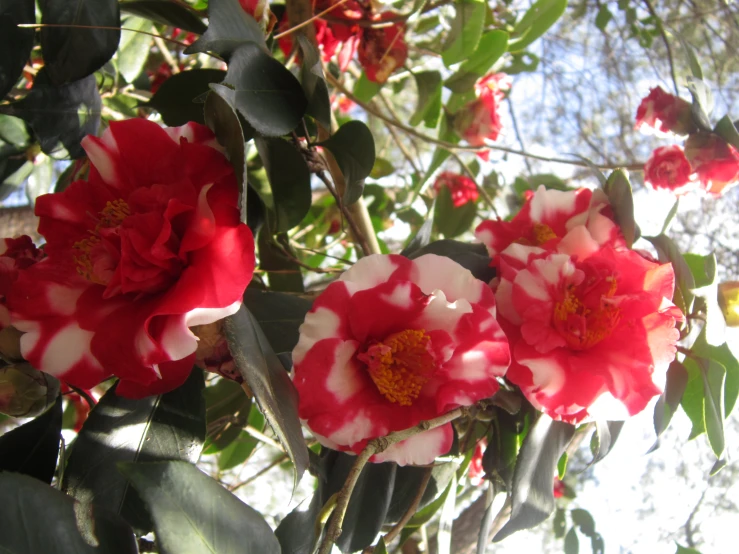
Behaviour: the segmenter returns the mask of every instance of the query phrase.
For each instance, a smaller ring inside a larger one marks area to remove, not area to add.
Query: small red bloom
[[[299,416],[322,444],[334,449],[359,453],[371,439],[410,427],[460,406],[470,405],[495,393],[500,388],[496,379],[504,374],[510,359],[507,342],[495,318],[495,304],[491,289],[450,259],[429,254],[412,260],[396,255],[373,255],[361,259],[318,297],[300,329],[300,340],[293,352],[294,372],[293,379],[299,395]],[[426,464],[448,451],[454,438],[450,423],[392,446],[373,457],[373,462],[394,461],[400,464]]]
[[[16,238],[7,238],[0,240],[0,331],[10,324],[10,315],[6,306],[6,299],[12,292],[13,286],[18,277],[18,273],[39,261],[43,258],[43,252],[36,247],[30,237],[24,235]]]
[[[434,184],[434,189],[438,193],[444,186],[448,188],[451,193],[452,200],[455,207],[460,207],[469,202],[477,201],[479,194],[477,186],[473,180],[468,177],[450,172],[442,172],[437,178]]]
[[[668,134],[672,133],[683,136],[695,131],[696,127],[692,119],[690,103],[683,99],[668,93],[660,87],[651,88],[649,95],[642,100],[637,110],[635,129],[651,128],[660,133]]]
[[[528,191],[525,204],[521,209],[510,221],[497,220],[486,221],[480,224],[475,231],[476,236],[487,248],[489,254],[495,263],[501,252],[514,243],[525,245],[545,247],[551,241],[564,238],[570,230],[578,226],[585,226],[593,239],[600,245],[626,246],[619,229],[613,220],[611,209],[606,196],[602,190],[591,191],[585,188],[569,191],[548,190],[541,185],[536,192]]]
[[[404,38],[406,29],[404,23],[397,22],[389,26],[380,28],[364,28],[358,49],[358,58],[369,80],[380,84],[385,83],[391,74],[405,63],[408,55],[408,48]],[[371,16],[372,21],[379,22],[397,17],[397,13],[389,11]]]
[[[656,148],[644,166],[645,179],[645,183],[655,189],[667,189],[674,192],[678,192],[690,183],[690,176],[692,172],[691,166],[683,151],[682,147],[675,145]]]
[[[685,143],[685,154],[705,191],[714,196],[720,196],[727,190],[739,182],[739,152],[720,137],[712,133],[696,133],[689,136]]]
[[[477,443],[474,453],[470,461],[468,475],[470,482],[473,486],[479,486],[484,483],[485,472],[483,466],[483,458],[485,449],[487,445],[486,439],[483,439]]]
[[[484,146],[487,140],[493,141],[497,140],[502,126],[498,112],[498,107],[505,94],[510,88],[510,83],[506,74],[491,74],[480,80],[475,86],[477,99],[469,103],[455,115],[454,126],[458,134],[472,146]],[[483,159],[487,161],[489,154],[488,150],[477,154]]]
[[[560,480],[557,476],[554,477],[553,492],[554,498],[561,498],[565,495],[566,489],[564,482]]]
[[[46,238],[45,259],[20,272],[8,300],[12,324],[25,333],[21,338],[22,356],[37,368],[80,388],[89,389],[113,374],[121,379],[116,391],[123,396],[140,397],[172,390],[185,381],[194,363],[197,340],[188,327],[215,321],[236,312],[252,275],[255,260],[253,239],[249,228],[240,222],[237,184],[234,172],[209,129],[194,123],[167,130],[143,118],[111,123],[101,138],[89,136],[82,141],[91,163],[88,180],[75,182],[61,192],[38,197],[35,213],[40,217],[39,232]]]

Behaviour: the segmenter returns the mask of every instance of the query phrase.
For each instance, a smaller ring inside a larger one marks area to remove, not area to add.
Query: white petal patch
[[[392,294],[383,294],[379,297],[386,302],[402,309],[409,309],[413,304],[411,296],[411,287],[410,283],[400,283],[394,287]]]
[[[576,195],[574,191],[568,191],[548,190],[541,184],[531,199],[530,208],[530,216],[533,222],[542,222],[547,216],[559,213],[569,215],[573,213],[576,203]]]
[[[87,331],[79,328],[74,322],[58,331],[46,345],[41,361],[41,370],[54,375],[62,375],[68,371],[81,360],[86,359],[99,367],[99,363],[90,350],[91,341],[94,335],[94,331]]]
[[[410,464],[417,465],[431,464],[436,457],[445,453],[443,451],[447,441],[449,430],[446,425],[419,434],[399,443],[390,446],[383,452],[376,455],[375,460],[377,462],[393,461],[402,466]]]
[[[555,359],[547,357],[547,358],[518,359],[519,363],[529,368],[532,373],[533,389],[537,389],[537,394],[542,394],[546,396],[551,396],[558,393],[565,384],[565,373],[563,368],[559,366]]]
[[[340,445],[352,445],[361,441],[369,437],[387,435],[387,429],[376,429],[375,422],[360,411],[356,416],[347,421],[345,425],[332,434],[328,439]]]
[[[387,255],[375,254],[362,258],[349,269],[342,274],[339,279],[352,284],[348,288],[352,294],[359,291],[369,289],[387,281],[389,276],[398,268]]]
[[[419,318],[419,323],[426,331],[439,330],[447,331],[452,337],[456,337],[455,330],[460,319],[463,315],[472,312],[472,307],[468,301],[463,299],[458,300],[452,303],[447,302],[444,292],[440,290],[434,290],[431,295],[431,299],[424,309]]]
[[[98,172],[105,183],[111,185],[115,185],[118,181],[118,172],[116,166],[116,161],[105,147],[94,140],[91,140],[86,137],[82,139],[81,144],[86,152],[91,164]],[[109,142],[115,145],[114,141],[110,140],[106,141],[104,135],[103,142]]]
[[[442,290],[450,301],[455,301],[459,299],[465,299],[471,303],[478,303],[482,296],[482,290],[485,285],[474,277],[471,272],[449,258],[432,254],[426,254],[412,261],[418,269],[418,276],[415,282],[425,294],[430,294],[437,290]]]
[[[335,358],[326,381],[326,389],[336,397],[336,401],[342,403],[348,400],[362,388],[363,382],[359,373],[362,370],[351,360],[358,347],[357,341],[345,341],[338,346],[334,352]]]
[[[59,315],[71,316],[75,313],[77,302],[82,293],[86,289],[78,288],[72,288],[53,283],[49,283],[46,290],[46,295],[50,312]]]
[[[536,300],[545,301],[550,300],[549,292],[547,290],[542,284],[538,276],[534,276],[530,270],[521,270],[515,277],[514,283],[524,289],[525,292],[532,298]]]
[[[199,325],[209,324],[234,314],[238,311],[242,303],[241,299],[230,305],[222,308],[196,308],[185,314],[185,323],[187,327],[191,327]]]
[[[501,280],[495,294],[496,304],[499,314],[510,322],[515,325],[521,325],[523,321],[521,317],[516,310],[513,304],[513,284],[507,280]]]
[[[161,347],[168,354],[170,361],[183,359],[197,350],[197,337],[191,332],[186,323],[185,317],[174,315],[157,317],[166,317],[166,322],[161,336],[160,343]]]
[[[295,347],[292,354],[293,363],[297,364],[301,362],[309,350],[320,340],[328,338],[338,337],[341,321],[338,315],[333,311],[325,307],[320,307],[313,311],[308,313],[304,321],[299,328],[299,342]]]

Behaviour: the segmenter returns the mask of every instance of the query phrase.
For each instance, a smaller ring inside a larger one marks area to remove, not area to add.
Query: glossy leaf
[[[609,176],[603,188],[607,195],[614,214],[615,221],[619,226],[628,246],[631,247],[638,236],[638,232],[634,217],[634,205],[631,185],[629,181],[628,176],[624,170],[615,170]]]
[[[242,464],[247,460],[258,444],[258,440],[253,437],[244,431],[241,431],[238,437],[234,441],[221,451],[218,457],[218,467],[220,471],[226,471]]]
[[[739,148],[739,132],[729,116],[726,115],[719,120],[714,129],[714,132],[723,138],[728,143],[736,148]]]
[[[696,289],[709,286],[715,282],[716,274],[716,258],[714,253],[703,256],[691,253],[685,253],[683,257],[693,276]]]
[[[258,322],[274,351],[278,353],[285,352],[291,352],[297,344],[299,337],[298,329],[312,305],[311,300],[292,294],[287,294],[279,292],[265,291],[253,288],[248,288],[243,299],[246,306]]]
[[[295,486],[299,482],[308,464],[308,451],[303,439],[302,430],[297,413],[297,392],[288,374],[274,352],[254,317],[243,304],[238,312],[224,320],[224,329],[236,366],[253,392],[261,410],[293,463],[295,470]]]
[[[353,90],[353,95],[361,102],[369,102],[379,91],[382,87],[382,84],[371,81],[367,78],[366,73],[363,72],[359,79],[355,83]]]
[[[187,3],[176,0],[127,0],[120,2],[120,7],[123,12],[131,13],[143,18],[162,24],[198,34],[203,34],[206,30],[206,26],[198,15]],[[219,0],[212,0],[212,4],[217,4]]]
[[[526,436],[518,456],[513,478],[512,503],[511,516],[509,520],[494,538],[494,542],[498,542],[517,531],[534,527],[543,521],[551,514],[555,507],[552,484],[558,460],[574,435],[575,427],[566,423],[554,421],[542,414]]]
[[[438,232],[444,235],[445,238],[451,239],[471,230],[477,211],[477,206],[475,202],[471,201],[459,207],[455,207],[453,203],[451,193],[448,187],[442,187],[438,193],[435,204],[434,217],[434,224]]]
[[[274,534],[262,516],[193,465],[178,461],[143,463],[123,463],[117,466],[139,492],[152,516],[157,544],[161,554],[182,554],[186,552],[206,552],[214,554],[280,554],[280,546]]]
[[[555,513],[553,520],[553,530],[555,538],[560,539],[565,536],[566,526],[566,522],[565,511],[561,507],[557,507]]]
[[[16,27],[20,24],[35,24],[35,0],[17,0],[0,4],[0,100],[2,100],[18,81],[26,64],[30,57],[34,39],[34,29]]]
[[[233,443],[239,436],[242,430],[247,424],[252,404],[251,399],[237,382],[220,378],[215,384],[208,387],[203,391],[205,402],[206,424],[206,438],[204,448],[205,454],[211,454],[219,452]]]
[[[361,197],[364,187],[364,181],[369,176],[375,161],[375,144],[370,129],[362,121],[350,121],[340,127],[338,131],[327,140],[318,144],[329,150],[336,160],[344,178],[346,187],[343,199],[344,205],[351,205]]]
[[[582,533],[584,535],[590,539],[592,552],[594,554],[604,554],[604,542],[602,536],[596,531],[595,522],[592,516],[587,510],[581,509],[573,509],[570,513],[573,522]]]
[[[193,69],[174,74],[161,84],[146,106],[156,109],[160,113],[165,124],[169,126],[180,126],[192,121],[204,124],[204,95],[209,92],[211,83],[220,83],[227,76],[225,71],[213,69]]]
[[[280,138],[256,138],[255,143],[266,172],[273,198],[263,198],[266,204],[272,203],[276,219],[273,232],[283,232],[293,228],[300,223],[310,210],[311,202],[311,178],[310,171],[302,154],[289,142]]]
[[[318,522],[324,502],[323,493],[320,486],[306,505],[299,505],[282,519],[275,530],[275,534],[281,546],[281,554],[313,554],[317,540],[316,531],[318,526]]]
[[[97,506],[77,502],[59,491],[37,480],[24,475],[2,472],[0,476],[0,496],[3,500],[3,515],[0,519],[0,551],[7,553],[30,554],[137,554],[138,550],[133,533],[121,518]]]
[[[726,375],[726,369],[716,360],[699,360],[704,389],[704,418],[706,426],[706,433],[711,447],[717,458],[720,458],[724,451],[725,446],[724,425],[725,410],[724,403],[724,391]]]
[[[117,0],[39,0],[42,13],[41,23],[52,27],[42,27],[40,33],[40,41],[44,59],[45,68],[52,84],[60,85],[80,80],[90,75],[105,64],[117,50],[121,35],[119,6]]]
[[[264,35],[262,30],[254,19],[244,11],[238,0],[209,0],[208,9],[208,27],[204,34],[184,51],[185,55],[209,51],[228,58],[238,48],[248,42],[254,43],[258,47],[265,48]]]
[[[712,132],[712,127],[710,121],[710,117],[713,111],[714,105],[713,95],[711,89],[703,80],[692,77],[687,78],[688,83],[687,87],[693,99],[691,110],[693,120],[700,130],[708,132]]]
[[[417,251],[429,245],[433,227],[433,217],[427,217],[423,224],[401,252],[400,254],[409,257]]]
[[[397,468],[395,481],[390,504],[386,517],[385,523],[395,523],[404,515],[415,498],[429,468],[409,466]],[[416,515],[420,514],[428,506],[437,500],[447,488],[458,467],[456,463],[436,463],[431,470],[431,475],[418,507]]]
[[[426,71],[413,74],[418,92],[418,101],[416,109],[409,121],[410,126],[416,126],[424,120],[426,127],[434,128],[438,121],[440,114],[442,97],[441,74],[437,71]]]
[[[579,539],[576,532],[575,527],[572,527],[565,536],[564,543],[564,554],[579,554]]]
[[[435,254],[448,257],[472,272],[476,278],[486,282],[490,281],[494,276],[494,269],[490,267],[490,259],[483,244],[471,244],[447,239],[432,242],[426,246],[414,251],[407,256],[413,259],[425,254]]]
[[[37,73],[32,90],[21,101],[0,106],[0,113],[22,118],[33,130],[44,152],[53,155],[62,145],[72,158],[83,157],[84,151],[80,145],[81,139],[88,134],[96,135],[99,127],[101,110],[101,101],[96,79],[92,76],[58,87],[53,86],[49,83],[45,68]]]
[[[452,22],[451,29],[442,49],[442,60],[447,67],[469,58],[475,51],[480,41],[485,18],[486,3],[482,0],[455,0],[455,17]]]
[[[677,305],[682,309],[684,313],[689,313],[695,297],[693,290],[697,287],[690,268],[683,257],[674,241],[665,235],[659,235],[655,237],[643,237],[653,244],[657,250],[661,262],[669,262],[672,264],[676,278],[676,299],[678,290],[683,301],[683,306]]]
[[[210,85],[213,89],[233,107],[261,134],[265,136],[275,137],[287,134],[297,127],[306,111],[308,103],[299,82],[288,69],[272,57],[254,42],[246,42],[237,48],[230,57],[227,75],[223,85]]]
[[[303,58],[300,71],[302,88],[308,101],[306,113],[314,118],[326,129],[331,129],[331,108],[328,88],[325,81],[320,54],[314,45],[302,34],[298,34],[297,39],[300,46]]]
[[[688,380],[688,373],[685,367],[681,362],[674,360],[670,365],[667,372],[665,390],[655,405],[654,420],[655,431],[658,438],[667,428],[671,420],[679,405],[687,386]]]
[[[516,25],[513,32],[514,39],[509,42],[508,50],[514,52],[523,50],[544,34],[563,14],[567,6],[567,0],[537,0],[527,11],[521,19]]]
[[[93,503],[121,516],[139,532],[146,534],[151,528],[151,523],[140,498],[116,469],[116,463],[161,460],[182,460],[194,462],[199,458],[205,436],[205,408],[202,392],[204,382],[202,372],[196,368],[182,386],[166,394],[137,400],[128,399],[116,395],[114,386],[105,394],[91,412],[76,440],[68,459],[62,483],[62,489],[78,500]]]
[[[271,290],[285,292],[301,292],[305,290],[300,266],[290,257],[294,255],[284,233],[272,237],[269,228],[266,224],[258,234],[259,268],[267,272]]]
[[[53,406],[43,414],[28,422],[16,428],[6,432],[0,437],[0,471],[21,473],[50,484],[55,472],[60,446],[62,423],[62,400],[60,395]]]
[[[457,72],[450,77],[444,82],[444,86],[455,92],[460,93],[471,90],[479,78],[484,76],[498,59],[507,51],[508,33],[501,30],[494,30],[483,34],[476,50],[467,60],[462,63]]]
[[[610,451],[613,447],[624,425],[624,421],[605,421],[597,420],[595,423],[596,430],[591,441],[591,450],[593,454],[593,459],[591,463],[596,463],[604,458]]]

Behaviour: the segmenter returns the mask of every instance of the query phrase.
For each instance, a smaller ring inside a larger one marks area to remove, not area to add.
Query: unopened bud
[[[34,417],[44,412],[53,405],[60,392],[60,383],[55,377],[37,370],[27,363],[19,363],[0,368],[0,413],[13,417]]]

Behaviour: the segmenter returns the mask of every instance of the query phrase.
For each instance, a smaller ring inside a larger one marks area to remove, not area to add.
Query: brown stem
[[[323,171],[321,171],[316,174],[318,177],[325,185],[333,197],[337,205],[340,209],[362,251],[365,256],[374,253],[368,243],[364,235],[360,230],[352,214],[343,202],[341,197]]]

